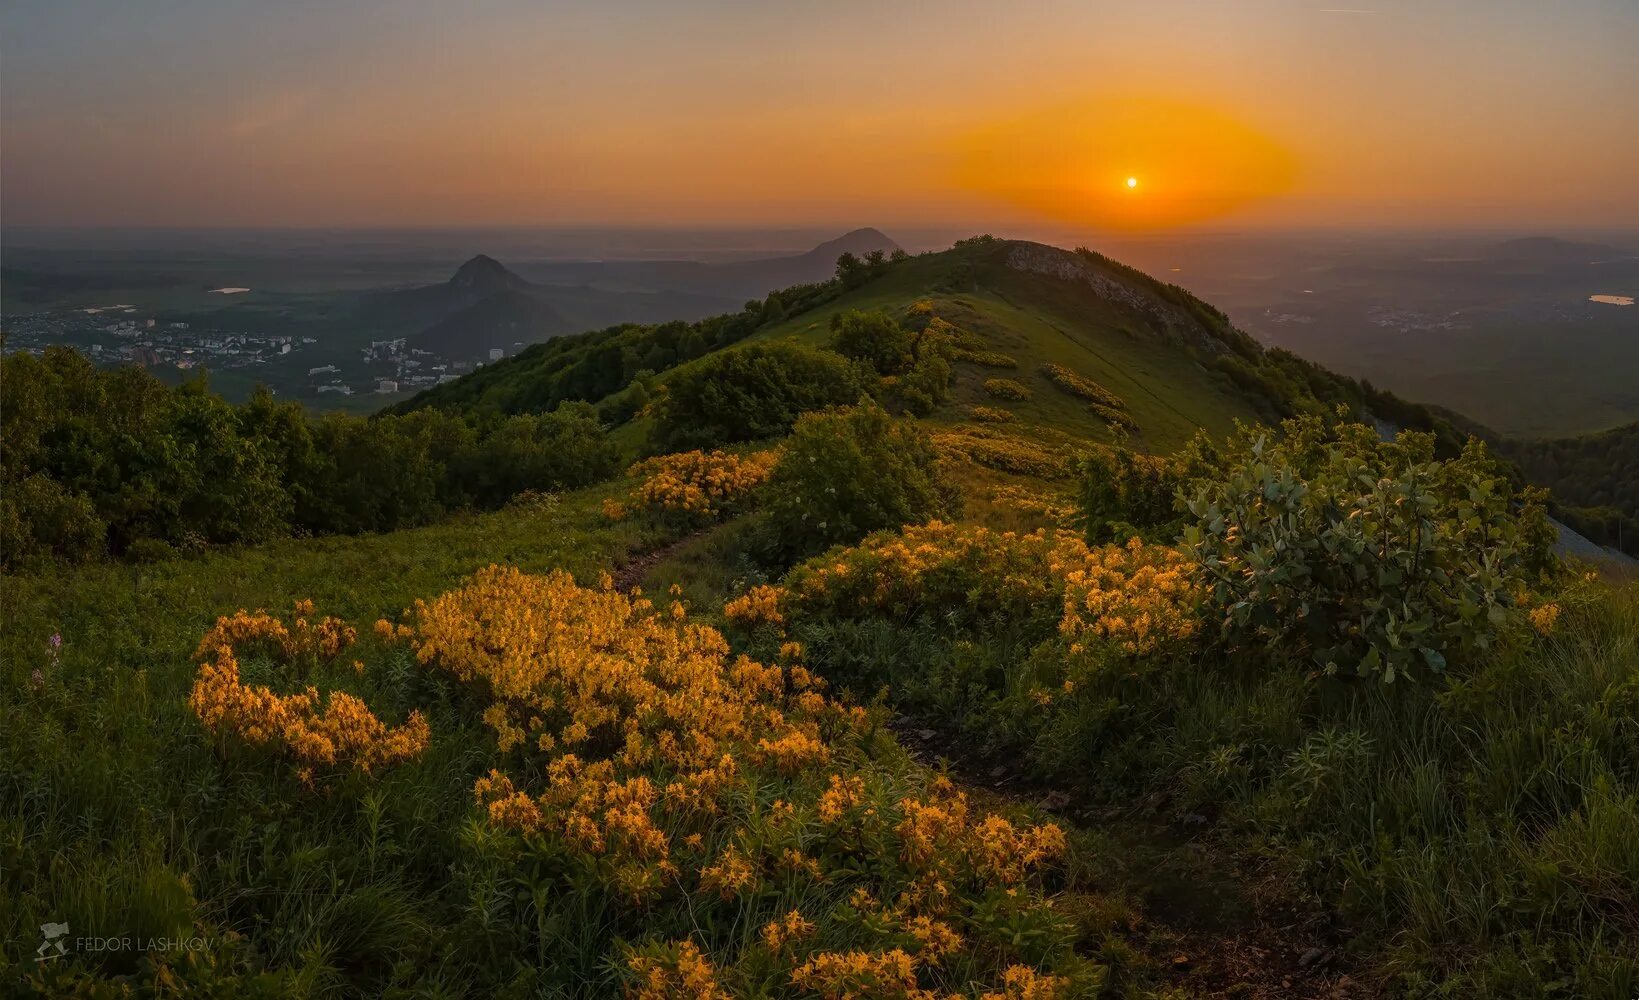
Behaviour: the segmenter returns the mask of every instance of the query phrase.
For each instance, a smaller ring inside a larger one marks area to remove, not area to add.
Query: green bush
[[[7,563],[14,564],[39,558],[51,558],[74,562],[101,554],[106,536],[106,525],[97,518],[92,502],[84,496],[67,492],[57,483],[44,475],[34,474],[15,484],[7,484],[0,496],[0,549]]]
[[[936,406],[947,398],[952,371],[951,366],[944,356],[936,352],[929,352],[917,361],[909,370],[894,381],[890,395],[901,403],[906,412],[919,416],[925,416],[931,413]]]
[[[1176,537],[1180,525],[1175,510],[1176,496],[1184,481],[1181,466],[1171,460],[1136,454],[1125,448],[1100,448],[1085,454],[1080,465],[1081,485],[1077,505],[1078,524],[1090,544],[1142,534],[1158,539]]]
[[[1552,535],[1537,491],[1516,492],[1502,467],[1474,440],[1456,460],[1435,461],[1433,435],[1409,432],[1382,443],[1371,428],[1356,423],[1328,429],[1317,417],[1286,422],[1280,435],[1246,430],[1218,460],[1218,470],[1189,484],[1184,542],[1197,559],[1210,602],[1221,616],[1221,636],[1230,646],[1263,654],[1274,648],[1333,672],[1375,676],[1391,683],[1398,675],[1444,670],[1449,655],[1487,648],[1531,578],[1547,570]]]
[[[619,449],[607,437],[591,404],[566,402],[549,414],[507,416],[487,432],[462,458],[458,473],[479,506],[497,507],[526,490],[546,490],[579,487],[613,477],[622,465]]]
[[[751,345],[711,355],[665,383],[665,393],[656,406],[655,440],[660,450],[671,451],[773,437],[788,432],[802,413],[855,402],[866,387],[866,381],[852,363],[836,353],[787,342]]]
[[[904,371],[912,362],[912,335],[886,312],[849,310],[833,315],[830,322],[832,349],[838,353],[868,364],[880,375],[893,375]]]
[[[894,418],[872,401],[863,398],[855,407],[802,416],[766,486],[765,514],[771,550],[783,557],[810,555],[836,544],[853,543],[873,531],[923,522],[950,513],[956,504],[956,497],[943,477],[937,453],[926,435],[911,422]]]

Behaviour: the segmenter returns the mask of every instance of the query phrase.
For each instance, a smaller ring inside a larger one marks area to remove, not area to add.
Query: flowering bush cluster
[[[561,571],[540,577],[493,566],[450,593],[416,605],[405,635],[422,664],[448,673],[480,697],[506,763],[478,781],[474,792],[492,828],[516,835],[524,849],[570,869],[565,886],[602,897],[580,911],[641,914],[642,940],[625,955],[624,980],[629,997],[722,997],[772,987],[795,995],[938,997],[966,993],[975,975],[999,980],[998,996],[1049,996],[1094,971],[1064,946],[1073,931],[1055,916],[1047,890],[1066,845],[1061,829],[979,814],[949,782],[877,768],[865,762],[874,720],[823,695],[821,682],[796,662],[768,665],[733,654],[721,633],[692,621],[680,603],[661,608],[610,589],[583,588]],[[743,602],[747,612],[768,613],[764,592]],[[801,649],[788,646],[781,658],[792,662]],[[749,939],[733,928],[757,928]]]
[[[201,667],[188,701],[208,730],[222,738],[280,750],[298,763],[303,781],[311,781],[316,767],[349,767],[364,773],[419,756],[427,746],[430,728],[420,712],[412,712],[404,724],[394,727],[381,722],[359,697],[336,689],[322,695],[312,684],[295,694],[280,695],[266,686],[247,684],[241,680],[239,656],[261,655],[303,680],[314,667],[330,663],[356,639],[356,631],[333,617],[311,622],[312,603],[298,601],[291,624],[263,612],[241,612],[219,618],[202,639],[195,656]]]
[[[909,621],[934,613],[947,622],[968,626],[989,622],[1056,621],[1056,630],[1077,653],[1093,643],[1127,656],[1181,650],[1198,633],[1201,593],[1192,576],[1193,564],[1183,552],[1165,545],[1146,545],[1135,538],[1127,544],[1089,548],[1078,535],[1063,531],[996,532],[981,526],[935,523],[872,536],[858,547],[807,562],[793,570],[780,587],[761,585],[724,607],[729,623],[752,632],[763,627],[782,634],[788,623],[818,616]]]
[[[1202,594],[1193,574],[1194,562],[1177,548],[1161,545],[1146,545],[1136,537],[1123,546],[1092,548],[1081,563],[1067,570],[1065,577],[1064,614],[1060,632],[1072,641],[1072,649],[1091,638],[1111,641],[1127,654],[1148,655],[1186,642],[1196,635]]]
[[[984,367],[1009,369],[1016,368],[1018,364],[1017,360],[1011,356],[1003,353],[993,351],[969,349],[964,347],[956,347],[953,352],[952,359],[956,361],[973,363]]]
[[[1114,393],[1100,384],[1060,365],[1048,363],[1041,367],[1041,373],[1063,391],[1086,400],[1097,415],[1110,425],[1129,431],[1136,431],[1137,425],[1127,413],[1124,401]]]
[[[1042,445],[987,428],[968,427],[934,434],[932,438],[934,445],[947,457],[964,459],[978,465],[1006,472],[1052,480],[1064,479],[1072,475],[1074,464],[1071,457]]]
[[[976,405],[970,408],[970,414],[974,420],[985,423],[1003,423],[1010,422],[1015,418],[1011,412],[1000,408],[980,405]]]
[[[994,487],[990,494],[990,502],[995,506],[1044,520],[1056,526],[1070,526],[1079,520],[1079,510],[1068,497],[1029,489],[1025,487],[1010,484]]]
[[[645,477],[633,492],[633,504],[657,512],[703,518],[713,518],[735,507],[766,481],[778,458],[776,449],[740,455],[719,451],[693,450],[648,458],[631,466],[627,475]]]
[[[1085,377],[1063,366],[1052,363],[1046,363],[1041,366],[1040,372],[1062,390],[1072,395],[1116,409],[1124,408],[1124,400],[1094,380]]]
[[[995,398],[1013,401],[1022,401],[1030,399],[1033,394],[1029,388],[1017,380],[1005,378],[990,378],[983,381],[983,388],[991,396]]]

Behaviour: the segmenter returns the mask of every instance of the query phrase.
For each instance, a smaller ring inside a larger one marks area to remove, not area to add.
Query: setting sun
[[[1138,184],[1137,177],[1128,177],[1126,183],[1126,184],[1129,189],[1136,188]]]

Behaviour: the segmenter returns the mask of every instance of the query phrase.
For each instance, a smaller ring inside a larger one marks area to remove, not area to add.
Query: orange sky
[[[1639,4],[1610,0],[1549,5],[1502,0],[1314,5],[1286,2],[940,3],[555,2],[275,4],[167,2],[139,5],[72,1],[5,12],[0,203],[6,224],[142,225],[719,224],[1063,224],[1134,231],[1186,226],[1639,226]]]

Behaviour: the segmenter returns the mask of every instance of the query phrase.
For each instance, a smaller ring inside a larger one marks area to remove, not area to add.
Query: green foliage
[[[655,405],[656,421],[655,438],[660,450],[681,450],[772,437],[789,431],[802,413],[854,402],[867,387],[860,371],[839,355],[789,342],[753,344],[714,354],[668,380],[665,395]]]
[[[434,410],[369,419],[335,413],[313,422],[296,403],[278,403],[264,390],[236,408],[195,380],[171,390],[140,369],[98,370],[74,351],[53,348],[42,358],[16,354],[3,360],[8,407],[0,465],[0,540],[7,563],[49,556],[73,562],[109,549],[119,555],[146,539],[189,550],[205,545],[256,543],[294,532],[323,534],[389,530],[426,523],[456,508],[496,508],[519,490],[581,486],[615,474],[619,455],[585,405],[536,416],[519,416],[480,424]]]
[[[1083,457],[1080,467],[1081,485],[1077,501],[1077,523],[1089,543],[1119,540],[1138,534],[1160,539],[1176,537],[1181,523],[1175,511],[1176,496],[1185,482],[1183,467],[1177,462],[1140,454],[1119,447],[1094,449]]]
[[[1630,554],[1639,554],[1639,422],[1597,434],[1565,439],[1505,442],[1500,449],[1519,464],[1524,475],[1533,482],[1550,488],[1561,505],[1555,511],[1576,530],[1601,544],[1620,548]]]
[[[1328,428],[1317,418],[1288,422],[1279,436],[1248,430],[1216,457],[1217,472],[1189,483],[1184,541],[1200,565],[1210,602],[1221,616],[1221,636],[1232,647],[1265,656],[1271,649],[1331,671],[1395,680],[1397,676],[1443,671],[1450,656],[1485,650],[1504,624],[1516,594],[1546,568],[1551,538],[1539,494],[1517,494],[1502,469],[1476,441],[1454,460],[1435,461],[1432,435],[1407,432],[1387,443],[1362,424]]]
[[[873,531],[921,522],[948,514],[956,506],[956,497],[942,475],[938,456],[927,436],[913,424],[891,416],[874,402],[864,398],[855,407],[802,416],[765,488],[765,507],[770,549],[784,557],[809,555],[833,545],[854,542]]]
[[[577,487],[613,477],[621,466],[619,450],[609,441],[590,403],[564,403],[551,413],[536,415],[521,414],[503,418],[484,435],[481,446],[459,457],[455,476],[479,507],[495,508],[526,490],[559,487]]]
[[[106,525],[97,517],[91,501],[83,495],[71,494],[49,477],[36,473],[18,481],[7,483],[0,497],[0,551],[11,565],[55,557],[73,563],[101,554],[106,542]]]
[[[908,371],[896,379],[889,388],[889,395],[898,401],[908,413],[918,416],[926,416],[948,397],[952,371],[951,365],[941,352],[929,351],[923,354]]]
[[[905,370],[912,362],[912,336],[894,318],[881,311],[862,312],[856,309],[834,314],[830,320],[831,348],[842,355],[866,363],[881,375],[895,375]]]
[[[891,260],[882,250],[872,250],[862,258],[851,252],[845,252],[839,256],[836,265],[836,280],[842,288],[850,290],[861,286],[882,275],[890,265],[906,258],[897,252]]]
[[[793,286],[746,303],[742,310],[689,323],[674,321],[653,325],[623,324],[580,334],[554,338],[444,385],[437,386],[391,408],[390,412],[401,414],[428,408],[510,414],[548,411],[565,401],[599,402],[619,394],[604,413],[607,420],[626,420],[640,408],[655,387],[645,383],[643,393],[631,390],[634,380],[668,371],[743,340],[763,326],[828,302],[845,291],[841,280]]]

